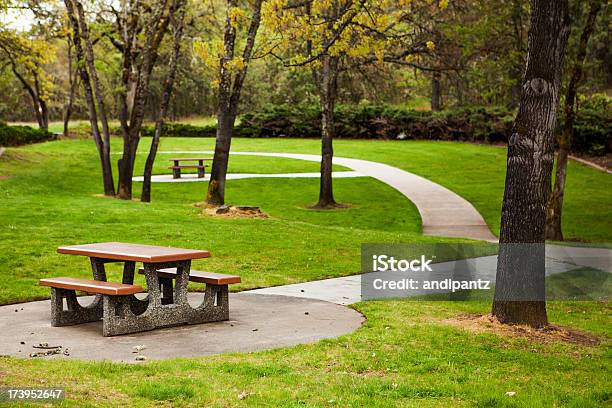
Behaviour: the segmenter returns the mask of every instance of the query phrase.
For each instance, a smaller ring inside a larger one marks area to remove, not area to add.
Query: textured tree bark
[[[553,146],[564,54],[570,27],[567,0],[531,0],[531,25],[528,42],[528,53],[519,109],[508,145],[507,171],[501,221],[500,248],[497,267],[496,284],[492,312],[501,322],[511,324],[525,324],[535,327],[547,325],[544,281],[545,277],[544,258],[544,248],[546,208],[549,193],[554,152]]]
[[[547,213],[546,234],[546,238],[550,240],[563,241],[562,222],[562,213],[569,151],[573,134],[573,129],[575,114],[576,95],[581,78],[589,39],[593,31],[597,15],[602,7],[602,0],[592,0],[586,22],[581,35],[576,58],[574,64],[570,81],[567,89],[564,106],[565,120],[563,128],[560,135],[554,186],[552,193],[548,202]]]
[[[440,83],[441,75],[439,71],[433,71],[432,78],[431,87],[432,85],[431,92],[431,111],[441,111],[441,85]]]
[[[320,101],[322,117],[321,122],[322,137],[321,140],[321,165],[320,188],[318,202],[311,208],[333,208],[337,206],[333,196],[332,173],[333,151],[333,139],[335,132],[335,125],[334,110],[336,98],[339,57],[326,55],[321,58],[321,71],[319,76],[320,82]]]
[[[516,57],[511,60],[511,64],[509,72],[509,76],[513,83],[510,90],[510,107],[515,108],[519,106],[521,94],[521,83],[524,64],[524,53],[523,16],[523,5],[527,2],[524,0],[512,0],[511,9],[511,21],[513,29],[514,52],[516,53]]]
[[[173,6],[178,12],[178,17],[173,17],[171,21],[174,33],[173,38],[173,46],[169,70],[163,86],[163,93],[160,105],[158,117],[156,121],[155,131],[152,140],[149,153],[145,164],[143,185],[141,197],[142,202],[151,202],[151,178],[153,166],[163,128],[164,120],[169,104],[175,80],[183,33],[185,14],[184,1],[178,0],[174,2]],[[177,11],[173,11],[173,16]]]
[[[82,9],[76,1],[72,0],[64,0],[72,29],[77,61],[77,67],[80,75],[89,114],[89,118],[93,137],[97,148],[101,163],[103,177],[104,193],[107,196],[115,196],[114,184],[110,161],[110,149],[108,129],[106,120],[105,107],[103,103],[96,108],[95,93],[100,92],[98,87],[92,87],[92,78],[97,78],[95,66],[89,63],[83,44],[83,42],[92,56],[91,43],[85,22],[80,23],[80,18],[84,16]],[[100,133],[98,115],[98,108],[100,111],[100,116],[103,126],[104,137]],[[88,68],[94,70],[89,73]],[[78,14],[75,9],[79,10]],[[98,83],[94,80],[94,84]],[[85,30],[82,29],[84,25]]]
[[[237,4],[236,0],[227,0],[227,13],[224,38],[224,48],[225,52],[220,62],[220,76],[218,92],[217,123],[215,150],[206,198],[207,205],[225,205],[225,185],[232,137],[242,88],[255,43],[255,39],[260,25],[262,0],[258,0],[253,3],[252,15],[242,56],[243,65],[233,76],[229,69],[228,64],[233,58],[235,52],[236,28],[231,22],[229,11]]]

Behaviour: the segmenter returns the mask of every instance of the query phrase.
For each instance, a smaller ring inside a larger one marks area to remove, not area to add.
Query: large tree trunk
[[[438,71],[433,71],[432,77],[431,88],[431,111],[441,111],[441,82],[440,84],[441,77],[441,73]]]
[[[152,171],[159,143],[163,130],[164,120],[169,104],[175,79],[184,24],[185,13],[183,1],[179,0],[174,3],[174,7],[180,10],[178,16],[172,19],[172,26],[174,31],[173,42],[173,46],[169,70],[163,86],[163,92],[158,116],[156,121],[155,132],[151,144],[149,153],[145,164],[143,185],[141,197],[142,202],[151,202],[151,181]]]
[[[545,278],[544,251],[546,208],[549,192],[554,153],[554,129],[556,122],[564,55],[569,31],[568,0],[532,0],[529,48],[519,110],[513,126],[508,148],[507,171],[501,221],[500,248],[497,268],[496,285],[492,312],[502,323],[525,324],[539,328],[547,324],[544,282]]]
[[[516,60],[510,60],[511,66],[510,64],[509,76],[512,81],[511,92],[510,108],[515,108],[519,105],[521,94],[521,86],[522,74],[524,66],[524,54],[523,17],[523,6],[526,0],[512,0],[512,8],[511,17],[514,34],[513,32],[514,51],[516,54]]]
[[[547,211],[546,238],[552,240],[563,241],[562,224],[562,214],[567,168],[568,157],[573,133],[573,128],[575,116],[575,108],[577,90],[580,82],[589,39],[594,27],[596,18],[602,6],[602,0],[592,0],[591,4],[585,25],[580,38],[579,46],[570,81],[568,85],[564,106],[565,118],[564,126],[560,136],[554,187],[548,203]]]
[[[97,76],[93,62],[93,51],[87,28],[86,22],[80,20],[84,18],[84,13],[82,7],[78,1],[70,0],[63,0],[66,6],[67,12],[73,31],[73,39],[75,46],[77,61],[77,68],[79,71],[89,114],[89,118],[92,130],[92,134],[97,148],[101,163],[103,177],[104,193],[107,196],[115,196],[114,184],[110,160],[110,148],[107,122],[106,121],[105,107],[103,103],[96,107],[95,94],[99,93],[100,89],[97,83]],[[98,110],[100,110],[100,118],[102,122],[104,131],[104,138],[100,133],[98,122]],[[93,79],[94,87],[92,87],[92,80]]]
[[[320,101],[322,117],[321,122],[321,128],[322,132],[321,143],[322,148],[321,152],[320,187],[318,202],[312,208],[332,208],[337,206],[333,196],[332,173],[333,151],[333,139],[335,132],[335,126],[334,111],[336,96],[339,58],[334,56],[324,55],[321,62],[322,63],[321,72],[319,76],[320,82]]]

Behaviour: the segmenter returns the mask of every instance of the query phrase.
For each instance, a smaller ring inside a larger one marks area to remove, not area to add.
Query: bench
[[[173,162],[173,166],[167,167],[173,170],[173,179],[181,179],[181,169],[192,168],[198,169],[198,178],[205,178],[205,168],[209,166],[204,164],[204,160],[209,161],[213,158],[203,157],[198,157],[192,158],[186,157],[188,158],[174,158],[168,159]],[[182,161],[196,161],[199,163],[196,165],[181,165],[180,162]]]
[[[137,285],[117,283],[95,280],[66,277],[39,279],[39,285],[51,287],[51,323],[53,327],[72,325],[96,321],[103,319],[103,332],[107,333],[110,320],[106,318],[110,315],[124,315],[129,307],[131,298],[134,294],[144,292],[143,288]],[[82,306],[77,302],[76,290],[96,295],[96,299],[88,306]],[[102,296],[103,308],[98,307]],[[64,307],[64,298],[66,302],[66,311]]]
[[[241,282],[240,276],[200,271],[191,269],[189,275],[189,281],[207,284],[206,289],[205,296],[213,296],[215,306],[222,305],[226,305],[229,309],[228,298],[228,285]],[[172,280],[177,278],[177,268],[160,268],[157,272],[162,293],[162,303],[172,303],[173,299]],[[144,268],[140,268],[139,273],[144,275]]]
[[[205,176],[205,168],[210,166],[206,165],[178,165],[176,166],[171,166],[167,168],[174,170],[173,171],[173,178],[176,179],[180,179],[181,177],[181,169],[192,168],[197,168],[198,170],[198,178],[204,178]]]

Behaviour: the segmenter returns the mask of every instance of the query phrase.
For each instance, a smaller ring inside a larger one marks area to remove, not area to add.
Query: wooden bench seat
[[[72,290],[77,290],[89,293],[114,296],[124,296],[144,292],[143,288],[137,285],[124,284],[94,280],[66,277],[59,277],[55,278],[46,278],[38,280],[40,285],[59,289]]]
[[[194,165],[178,165],[178,163],[174,163],[176,164],[167,168],[171,169],[173,172],[173,178],[176,179],[180,179],[181,177],[181,169],[187,169],[194,168],[198,170],[198,178],[204,178],[205,176],[205,169],[210,166],[202,164]]]
[[[179,165],[177,166],[171,166],[167,168],[171,169],[175,169],[190,168],[199,168],[197,169],[209,167],[208,165]]]
[[[115,321],[124,318],[130,311],[132,303],[139,303],[134,294],[144,292],[143,287],[136,285],[108,282],[104,281],[66,277],[39,279],[39,285],[51,287],[51,325],[55,327],[72,325],[103,320],[103,335],[108,336],[116,334],[114,329]],[[77,301],[76,290],[96,295],[90,305],[84,307]],[[140,314],[146,310],[146,302],[139,305],[132,305]]]
[[[193,282],[204,283],[219,286],[232,284],[241,282],[241,278],[239,276],[209,272],[205,272],[191,269],[190,271],[189,280]],[[176,268],[165,268],[157,271],[159,277],[164,278],[172,279],[176,278],[177,274]],[[139,273],[144,275],[144,268],[140,268]]]

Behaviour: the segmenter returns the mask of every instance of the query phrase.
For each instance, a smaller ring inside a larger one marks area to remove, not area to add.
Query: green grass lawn
[[[65,406],[233,406],[256,405],[291,406],[452,406],[506,407],[523,406],[610,406],[609,303],[592,302],[549,302],[550,321],[594,333],[602,339],[597,346],[573,345],[557,342],[542,344],[486,332],[476,333],[444,323],[444,319],[463,313],[487,313],[489,302],[381,301],[354,305],[368,319],[363,328],[342,338],[264,352],[153,362],[137,365],[0,358],[0,385],[64,385],[69,393]],[[42,276],[91,276],[87,259],[54,253],[58,245],[117,240],[131,242],[209,249],[214,257],[194,263],[194,267],[242,275],[243,281],[235,290],[297,282],[356,273],[360,270],[360,244],[366,242],[457,242],[446,238],[422,236],[418,210],[397,191],[371,178],[338,179],[334,181],[336,200],[353,205],[348,209],[333,211],[307,210],[317,197],[318,179],[252,179],[228,181],[226,195],[229,203],[260,206],[270,219],[230,219],[205,216],[193,204],[204,199],[206,183],[153,184],[153,203],[129,202],[100,197],[101,176],[93,141],[69,140],[9,149],[0,159],[0,304],[48,298],[49,292],[35,283]],[[437,142],[340,141],[335,142],[335,155],[384,162],[432,179],[471,201],[496,233],[498,227],[505,166],[505,150],[497,147]],[[612,184],[610,176],[572,162],[569,171],[564,223],[566,235],[579,241],[609,242],[612,229]],[[316,163],[288,159],[232,156],[229,171],[270,173],[316,171]],[[319,142],[315,140],[235,139],[231,147],[236,151],[274,151],[318,154]],[[213,149],[212,139],[163,139],[160,151],[203,151]],[[168,155],[159,155],[155,173],[166,173]],[[137,171],[140,175],[146,154],[138,155]],[[114,266],[109,279],[118,280],[121,271]],[[121,141],[115,138],[112,151],[121,151]],[[146,152],[149,141],[143,138],[141,152]],[[513,398],[503,395],[509,390],[517,393]]]
[[[311,344],[254,353],[230,354],[199,358],[152,361],[142,365],[34,359],[0,358],[0,384],[27,385],[58,386],[66,386],[68,399],[63,405],[73,407],[124,406],[136,407],[155,406],[192,407],[267,406],[290,407],[557,407],[604,407],[610,404],[610,349],[607,342],[596,346],[582,346],[558,342],[537,343],[487,332],[477,333],[444,323],[446,319],[465,313],[481,313],[489,311],[489,303],[469,302],[370,301],[357,304],[356,308],[369,318],[363,327],[352,334]],[[609,305],[592,302],[549,302],[550,320],[593,332],[605,339],[610,337]],[[516,392],[515,396],[506,396],[505,392]]]

